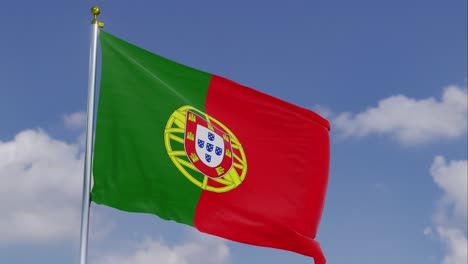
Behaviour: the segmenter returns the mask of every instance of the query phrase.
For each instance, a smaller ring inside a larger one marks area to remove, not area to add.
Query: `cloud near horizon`
[[[0,141],[0,195],[0,200],[5,202],[0,203],[0,243],[6,243],[31,242],[69,239],[78,237],[80,222],[80,209],[83,166],[83,155],[78,144],[71,144],[52,138],[45,132],[41,130],[25,130],[18,133],[13,140],[5,142]]]
[[[195,231],[191,231],[193,234],[189,239],[177,245],[172,246],[161,240],[146,239],[133,245],[132,252],[127,252],[127,254],[117,253],[111,253],[97,258],[90,263],[95,264],[152,264],[156,263],[173,264],[225,264],[229,263],[230,251],[226,244],[225,240],[215,237],[199,233]]]
[[[375,134],[386,134],[394,137],[399,141],[405,144],[417,144],[424,143],[440,139],[447,139],[458,138],[466,134],[468,125],[467,117],[468,105],[467,89],[453,85],[444,88],[440,101],[432,97],[418,100],[402,95],[396,95],[380,100],[376,107],[371,107],[362,112],[354,114],[348,112],[342,113],[333,119],[333,124],[344,137],[360,137]]]
[[[437,233],[438,237],[445,246],[445,254],[442,264],[464,264],[468,263],[467,221],[468,221],[467,213],[468,207],[467,195],[468,179],[468,160],[460,160],[447,162],[443,156],[436,156],[432,164],[430,171],[432,177],[435,182],[443,191],[443,195],[437,203],[434,215],[435,232]],[[433,232],[428,232],[424,231],[427,235]]]

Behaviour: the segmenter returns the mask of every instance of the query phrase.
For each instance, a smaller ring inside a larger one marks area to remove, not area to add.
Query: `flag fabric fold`
[[[193,226],[202,232],[244,243],[287,250],[313,257],[318,264],[325,264],[325,259],[319,244],[315,239],[324,204],[329,168],[329,122],[313,112],[215,75],[191,68],[153,54],[101,30],[102,70],[97,118],[93,170],[94,184],[91,197],[95,203],[107,205],[124,211],[150,213],[165,219]]]

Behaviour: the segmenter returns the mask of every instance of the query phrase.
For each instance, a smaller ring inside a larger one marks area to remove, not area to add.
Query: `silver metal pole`
[[[94,134],[94,121],[95,99],[96,68],[97,52],[97,43],[99,31],[99,27],[103,24],[97,21],[97,16],[99,15],[100,11],[98,7],[92,7],[91,12],[94,17],[92,21],[91,40],[90,48],[89,67],[88,92],[87,115],[87,121],[86,140],[84,164],[84,175],[82,201],[81,233],[80,250],[80,264],[86,264],[87,262],[88,239],[89,229],[90,201],[91,180]]]

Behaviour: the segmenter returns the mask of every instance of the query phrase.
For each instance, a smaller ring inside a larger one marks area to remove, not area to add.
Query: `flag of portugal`
[[[313,257],[317,264],[325,264],[325,258],[315,238],[324,203],[329,169],[329,122],[315,113],[221,77],[188,67],[151,53],[101,30],[102,69],[96,126],[93,172],[94,185],[91,196],[93,202],[130,212],[143,212],[195,227],[199,231],[243,243],[287,250]]]

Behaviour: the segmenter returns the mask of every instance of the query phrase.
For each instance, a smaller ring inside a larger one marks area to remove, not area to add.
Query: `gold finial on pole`
[[[99,28],[103,28],[104,27],[104,23],[97,20],[97,17],[100,13],[100,8],[96,6],[93,6],[91,9],[91,13],[93,16],[93,21],[92,19],[91,24],[97,24]]]

